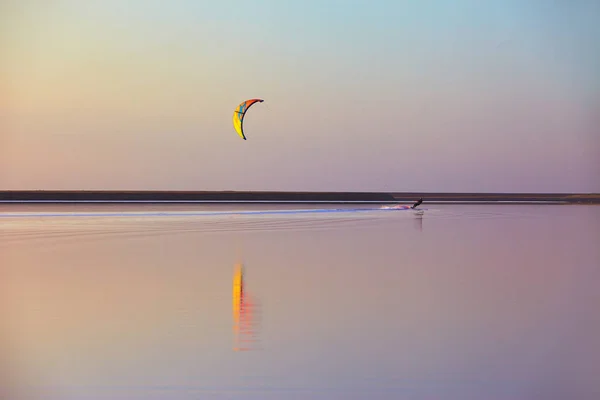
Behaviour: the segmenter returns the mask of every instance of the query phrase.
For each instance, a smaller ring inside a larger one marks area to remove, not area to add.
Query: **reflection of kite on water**
[[[257,342],[257,337],[255,330],[257,305],[249,295],[245,289],[244,280],[244,272],[242,264],[237,264],[234,271],[233,286],[233,294],[234,346],[234,351],[243,351],[252,350],[252,344]]]
[[[243,124],[245,115],[249,108],[256,103],[265,101],[261,99],[251,99],[240,103],[236,109],[233,114],[233,124],[236,131],[240,137],[246,140],[246,137],[243,128]]]

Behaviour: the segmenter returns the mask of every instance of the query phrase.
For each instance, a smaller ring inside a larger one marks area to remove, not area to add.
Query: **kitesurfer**
[[[416,203],[411,206],[412,209],[414,209],[418,206],[423,202],[423,200],[421,197]]]

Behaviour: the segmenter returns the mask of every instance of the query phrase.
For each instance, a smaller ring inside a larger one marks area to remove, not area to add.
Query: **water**
[[[273,210],[275,205],[30,205],[1,205],[0,220],[0,398],[5,399],[356,399],[600,399],[600,206],[513,205],[429,205],[422,216],[409,211],[318,214],[246,215],[133,215],[160,211]],[[110,212],[113,216],[6,217],[7,213]],[[235,272],[243,270],[242,293],[235,294]]]

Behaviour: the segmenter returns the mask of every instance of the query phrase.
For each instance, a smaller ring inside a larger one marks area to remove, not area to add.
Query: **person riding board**
[[[411,206],[412,209],[414,209],[421,204],[422,204],[423,200],[421,197],[416,203]]]

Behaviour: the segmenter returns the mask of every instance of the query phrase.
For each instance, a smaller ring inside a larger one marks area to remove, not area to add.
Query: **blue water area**
[[[350,208],[316,208],[294,209],[272,209],[250,210],[199,211],[190,211],[186,212],[180,211],[162,211],[128,212],[124,211],[118,212],[30,212],[26,213],[20,212],[0,212],[0,218],[35,217],[126,217],[131,216],[138,217],[177,216],[181,217],[204,216],[245,215],[311,214],[338,213],[373,212],[422,211],[427,209],[421,208],[415,209],[382,207],[378,208]]]

